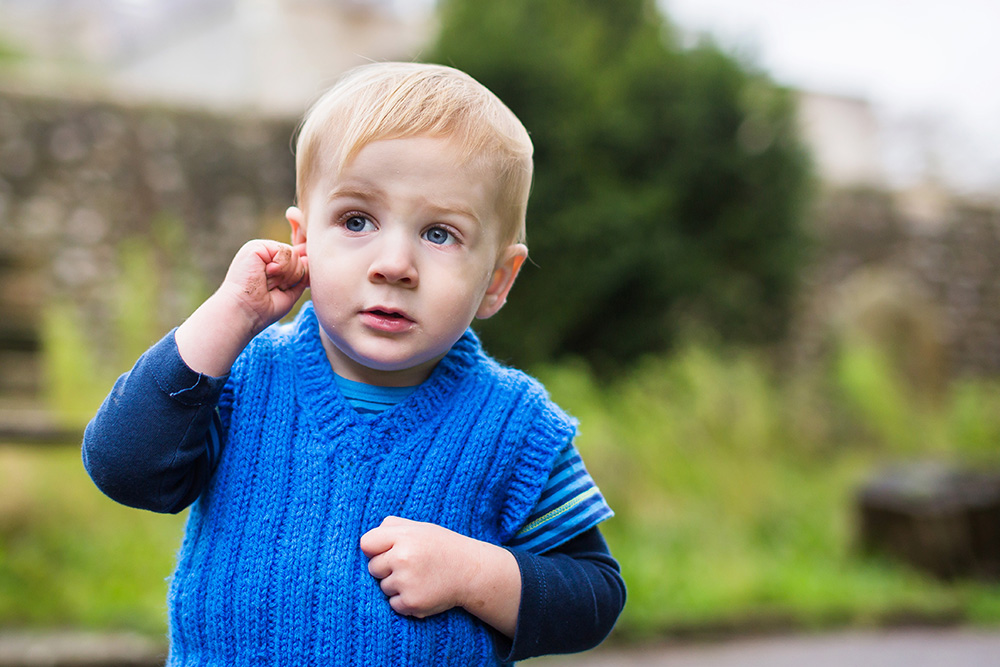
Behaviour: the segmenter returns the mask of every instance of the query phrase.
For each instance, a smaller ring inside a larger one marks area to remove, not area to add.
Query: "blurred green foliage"
[[[643,359],[630,375],[611,380],[595,376],[584,362],[564,361],[538,370],[556,400],[582,421],[578,445],[590,470],[617,515],[601,527],[622,567],[630,595],[616,634],[621,639],[767,627],[812,629],[941,619],[1000,625],[1000,585],[974,581],[940,582],[906,567],[861,554],[855,543],[855,493],[871,474],[886,462],[929,459],[976,467],[1000,463],[1000,383],[973,379],[956,382],[934,398],[913,389],[883,354],[855,343],[845,344],[827,365],[779,375],[755,352],[715,349],[700,342],[680,344],[672,354]],[[85,476],[76,447],[46,449],[0,446],[0,626],[70,626],[164,632],[166,583],[180,539],[182,519],[127,509],[103,497]],[[86,353],[73,357],[89,369]]]
[[[19,627],[50,629],[66,627],[99,631],[126,629],[162,637],[166,627],[166,577],[170,574],[182,534],[183,517],[154,515],[118,505],[100,494],[83,471],[78,448],[17,447],[6,444],[0,448],[0,582],[0,627],[10,630]]]
[[[43,314],[42,352],[47,402],[66,427],[81,427],[89,421],[118,376],[131,367],[139,356],[168,330],[183,321],[210,293],[207,281],[192,261],[183,225],[173,217],[163,215],[152,222],[150,236],[123,239],[117,248],[116,266],[108,268],[117,274],[113,292],[107,296],[107,322],[96,322],[81,310],[82,304],[57,298],[46,304]]]
[[[629,583],[629,598],[618,632],[627,637],[761,627],[825,628],[846,625],[875,626],[900,620],[959,620],[1000,624],[1000,585],[969,580],[945,584],[901,565],[861,555],[856,543],[856,492],[878,469],[890,462],[929,460],[964,466],[996,468],[1000,460],[1000,385],[995,381],[963,380],[932,401],[912,390],[891,363],[873,348],[845,345],[828,366],[777,376],[766,361],[747,351],[720,352],[702,344],[686,344],[668,357],[646,359],[631,376],[610,382],[595,377],[583,364],[558,364],[540,373],[556,400],[582,420],[578,448],[617,516],[602,527]]]
[[[26,57],[22,50],[14,46],[7,41],[0,38],[0,66],[7,64],[16,63],[25,59]]]
[[[807,245],[800,219],[808,196],[808,158],[795,133],[793,98],[763,75],[706,42],[686,49],[651,0],[510,0],[494,3],[448,0],[441,4],[441,32],[430,58],[465,70],[489,87],[521,118],[535,144],[535,179],[529,207],[528,235],[531,258],[502,314],[481,325],[484,339],[497,355],[523,366],[564,356],[582,356],[601,369],[624,366],[645,354],[667,350],[691,321],[727,341],[767,341],[782,334]]]

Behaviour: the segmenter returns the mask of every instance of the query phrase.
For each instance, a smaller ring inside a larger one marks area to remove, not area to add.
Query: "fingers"
[[[376,555],[387,551],[393,547],[402,529],[417,522],[393,516],[387,516],[379,526],[366,532],[361,538],[360,546],[365,555],[371,558]]]
[[[417,618],[425,618],[437,612],[430,611],[419,605],[408,603],[406,596],[396,593],[386,593],[391,608],[397,613],[406,616],[411,616]],[[385,593],[385,580],[383,580],[383,590]]]
[[[387,517],[380,526],[365,533],[360,540],[360,547],[369,559],[368,568],[370,574],[379,581],[379,585],[393,610],[407,616],[424,617],[442,612],[454,606],[457,599],[448,581],[453,563],[450,559],[454,554],[454,533],[440,526],[394,517]]]
[[[360,547],[366,556],[370,559],[391,549],[394,542],[393,538],[389,531],[380,526],[365,533],[361,538],[360,543]]]
[[[396,579],[392,577],[393,569],[390,556],[387,552],[382,552],[370,557],[368,565],[368,570],[372,577],[379,580],[379,587],[392,605],[392,599],[399,597],[400,591],[395,584]]]
[[[384,579],[392,573],[393,569],[390,559],[386,552],[370,558],[368,565],[368,572],[375,578],[380,579]]]
[[[368,570],[372,577],[379,580],[379,587],[395,612],[405,615],[413,615],[417,610],[411,605],[405,602],[401,590],[397,585],[399,577],[393,577],[393,568],[390,556],[387,551],[370,557],[368,565]],[[383,530],[379,528],[374,531]]]
[[[381,577],[374,575],[379,581],[379,587],[393,610],[402,615],[423,618],[448,608],[430,600],[419,597],[419,593],[404,590],[403,586],[398,583],[398,577],[390,573],[388,576]]]
[[[288,289],[299,284],[304,280],[308,282],[308,265],[305,259],[304,247],[294,246],[267,239],[258,239],[247,242],[236,255],[227,274],[227,278],[238,284],[249,283],[258,278],[262,267],[266,279],[267,289]],[[264,282],[260,281],[258,287],[263,286]]]
[[[308,285],[308,266],[305,256],[301,255],[297,247],[277,243],[266,247],[269,256],[266,260],[265,273],[267,277],[267,284],[268,290],[277,289],[284,291],[293,290],[301,286],[303,288]]]
[[[391,552],[396,545],[400,527],[407,521],[396,517],[387,517],[378,527],[370,530],[363,535],[360,541],[360,547],[369,559],[368,570],[372,577],[378,580],[380,588],[388,600],[391,607],[398,613],[412,616],[416,610],[411,605],[404,602],[401,589],[398,585],[401,575],[393,576],[397,553]]]
[[[406,524],[407,520],[390,516],[383,520],[379,527],[370,530],[361,537],[360,546],[363,552],[369,559],[368,569],[370,574],[377,579],[384,580],[393,573],[393,556],[389,553],[396,544],[399,527]],[[398,591],[388,591],[383,586],[383,590],[388,595],[397,595]]]

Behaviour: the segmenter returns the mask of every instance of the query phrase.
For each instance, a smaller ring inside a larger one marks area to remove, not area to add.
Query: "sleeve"
[[[571,441],[557,458],[539,498],[524,525],[505,546],[522,549],[536,553],[543,553],[560,545],[596,526],[614,515],[588,471],[577,449]]]
[[[579,652],[593,648],[602,642],[613,628],[624,606],[627,591],[617,561],[613,558],[599,529],[595,527],[544,554],[534,554],[521,549],[510,549],[518,563],[522,579],[522,588],[517,627],[512,641],[497,635],[497,651],[503,661],[515,661],[548,654]]]
[[[125,505],[160,512],[176,513],[190,505],[200,494],[211,475],[219,449],[220,419],[216,406],[228,376],[211,377],[190,370],[181,358],[172,331],[139,358],[134,367],[118,379],[109,395],[85,430],[82,448],[84,466],[96,485],[109,497]]]

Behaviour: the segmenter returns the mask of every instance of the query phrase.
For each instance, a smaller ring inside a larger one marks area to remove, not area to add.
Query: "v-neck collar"
[[[336,379],[320,337],[319,326],[311,301],[302,306],[293,325],[293,352],[301,403],[307,410],[317,429],[330,437],[335,437],[347,429],[359,428],[381,431],[409,430],[437,418],[445,407],[452,404],[452,398],[467,367],[467,356],[482,354],[480,344],[474,333],[469,329],[434,369],[428,378],[401,402],[376,415],[361,415],[349,403],[336,383]]]

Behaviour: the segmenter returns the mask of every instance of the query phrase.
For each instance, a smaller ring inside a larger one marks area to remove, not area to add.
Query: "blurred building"
[[[191,107],[220,112],[244,111],[270,116],[295,117],[343,71],[367,61],[418,58],[435,33],[435,0],[0,0],[0,81],[42,91],[91,96],[174,107]],[[812,150],[821,182],[833,188],[870,187],[880,189],[897,185],[886,169],[886,130],[868,100],[804,91],[799,93],[800,128]],[[912,199],[919,215],[940,217],[940,193],[918,185]],[[3,46],[30,56],[22,60],[3,59]]]
[[[800,92],[798,96],[799,122],[803,138],[812,150],[816,168],[822,182],[834,187],[882,187],[886,185],[886,176],[881,153],[879,123],[870,103],[864,99],[811,92]]]
[[[217,109],[249,109],[271,115],[296,115],[343,71],[370,60],[410,59],[428,39],[427,17],[399,13],[388,2],[373,0],[234,0],[233,11],[158,49],[117,67],[111,80],[115,89],[136,97],[202,105]]]
[[[932,151],[920,144],[919,137],[910,137],[905,174],[890,165],[886,155],[900,147],[886,140],[896,133],[888,131],[869,101],[861,98],[805,91],[800,91],[797,95],[800,135],[811,151],[818,178],[826,190],[864,189],[891,192],[899,212],[908,224],[919,230],[933,231],[948,221],[950,208],[956,203],[956,193],[945,183],[941,169]]]
[[[247,111],[268,115],[296,115],[343,71],[368,61],[413,58],[432,35],[432,7],[427,3],[383,0],[49,0],[0,0],[0,38],[13,50],[31,57],[5,64],[3,77],[33,89],[98,92],[113,99],[202,108],[220,112]]]

